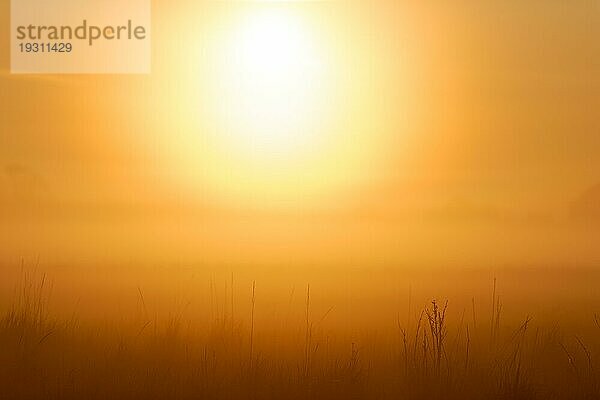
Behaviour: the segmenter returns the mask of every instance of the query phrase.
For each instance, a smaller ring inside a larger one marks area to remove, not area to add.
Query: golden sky
[[[600,39],[600,4],[589,1],[452,1],[413,2],[385,1],[277,2],[153,1],[151,75],[9,75],[9,1],[2,0],[0,15],[0,157],[0,237],[6,244],[0,254],[10,258],[38,251],[50,259],[65,251],[93,257],[104,244],[126,237],[115,254],[136,258],[148,244],[161,242],[193,258],[198,239],[218,255],[239,248],[239,259],[260,262],[266,257],[285,258],[299,253],[314,260],[335,259],[349,247],[359,259],[397,259],[399,238],[414,241],[409,255],[416,260],[433,240],[458,259],[468,252],[473,260],[484,259],[507,224],[537,231],[511,236],[512,262],[532,248],[542,249],[572,236],[555,230],[568,222],[572,203],[600,181]],[[580,254],[581,262],[594,258],[592,232],[580,232],[558,254]],[[487,244],[480,242],[480,231],[464,232],[463,224],[483,223]],[[366,244],[367,250],[356,250],[356,244]]]

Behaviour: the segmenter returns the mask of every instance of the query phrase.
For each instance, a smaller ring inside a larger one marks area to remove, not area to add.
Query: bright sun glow
[[[287,158],[299,154],[309,146],[313,146],[318,125],[323,122],[320,116],[324,106],[320,100],[324,85],[325,64],[316,39],[301,19],[280,9],[265,9],[242,17],[223,44],[222,54],[221,81],[223,85],[218,108],[220,124],[226,127],[227,146],[235,148],[238,156],[266,160],[283,157]]]
[[[372,72],[377,62],[365,63],[371,49],[365,31],[347,31],[346,18],[333,3],[299,3],[209,2],[204,23],[197,26],[185,57],[169,62],[181,71],[184,85],[165,88],[171,95],[165,99],[171,115],[181,115],[168,130],[168,145],[173,147],[173,160],[183,185],[204,198],[210,197],[217,204],[232,204],[239,206],[307,208],[335,202],[347,189],[364,183],[378,171],[385,159],[378,150],[379,158],[374,159],[387,118],[374,118],[381,106],[380,95],[374,89],[382,86]],[[348,51],[348,43],[352,43],[352,52]]]

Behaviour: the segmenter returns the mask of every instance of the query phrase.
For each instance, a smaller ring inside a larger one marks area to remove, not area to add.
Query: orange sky
[[[153,71],[151,75],[21,76],[9,75],[9,1],[3,0],[0,9],[0,152],[0,241],[0,255],[10,259],[38,252],[51,259],[109,257],[99,244],[118,245],[115,257],[136,259],[149,244],[165,243],[165,260],[174,252],[194,258],[198,240],[208,246],[209,259],[258,262],[301,254],[309,259],[343,261],[346,249],[365,263],[404,257],[419,259],[432,241],[452,254],[451,258],[479,262],[496,251],[497,237],[511,236],[507,260],[514,263],[552,247],[560,260],[586,262],[599,259],[593,245],[594,231],[566,232],[571,204],[600,180],[600,120],[597,115],[600,91],[600,5],[585,1],[469,1],[404,4],[395,1],[299,3],[275,5],[215,2],[153,2]],[[205,145],[221,131],[208,114],[221,94],[211,83],[212,52],[227,15],[239,8],[278,7],[303,15],[316,26],[315,36],[326,54],[328,86],[322,86],[330,119],[314,132],[331,134],[331,140],[298,163],[256,167]],[[398,252],[399,237],[411,244],[407,253]],[[236,257],[222,256],[234,247],[240,249]],[[476,222],[484,228],[463,228]]]

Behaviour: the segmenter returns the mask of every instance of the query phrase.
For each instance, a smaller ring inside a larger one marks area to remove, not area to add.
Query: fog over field
[[[600,117],[600,4],[592,1],[352,1],[151,1],[151,26],[146,26],[151,49],[150,74],[67,74],[68,54],[52,60],[65,74],[11,74],[14,29],[11,13],[19,3],[0,1],[0,24],[8,33],[0,39],[0,399],[284,399],[562,400],[600,398]],[[134,52],[116,61],[96,54],[85,62],[138,62]],[[100,36],[91,49],[110,50],[113,43]]]

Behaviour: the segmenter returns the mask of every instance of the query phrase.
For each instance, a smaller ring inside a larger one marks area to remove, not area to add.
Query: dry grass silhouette
[[[249,326],[233,319],[235,300],[232,290],[229,308],[232,312],[192,326],[177,312],[162,323],[148,310],[142,289],[138,287],[139,313],[100,327],[85,327],[74,318],[58,320],[49,314],[48,305],[51,288],[46,277],[24,274],[11,306],[5,311],[0,324],[0,397],[4,399],[598,399],[600,377],[595,364],[600,348],[600,317],[589,317],[596,330],[585,337],[564,335],[558,326],[535,326],[533,317],[525,317],[519,325],[512,328],[501,323],[501,304],[494,285],[490,315],[483,315],[476,299],[471,299],[472,310],[464,310],[451,319],[452,304],[435,300],[403,324],[398,317],[396,333],[391,338],[371,331],[363,343],[348,341],[344,335],[327,335],[319,330],[319,322],[328,316],[315,316],[311,309],[311,287],[306,290],[304,332],[298,337],[283,339],[285,346],[276,343],[275,337],[261,337],[255,326],[256,296],[260,296],[259,285],[253,281]]]

